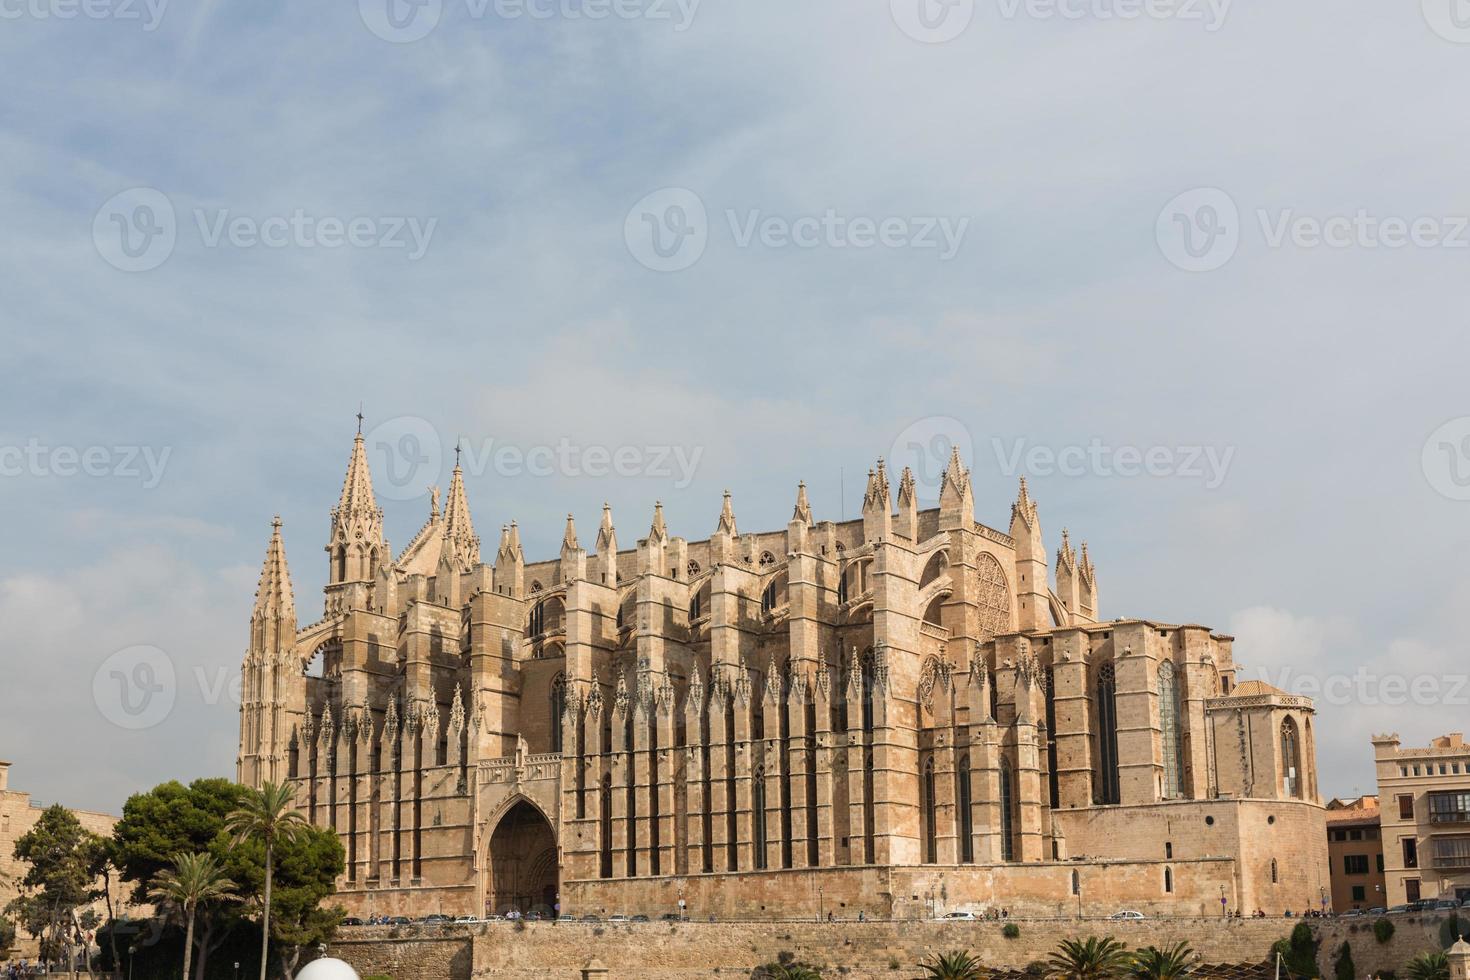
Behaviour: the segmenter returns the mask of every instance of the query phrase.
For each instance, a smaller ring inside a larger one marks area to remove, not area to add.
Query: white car
[[[944,920],[965,921],[973,921],[977,920],[977,916],[973,912],[963,911],[953,911],[943,916]]]
[[[1141,912],[1134,910],[1121,910],[1109,916],[1109,920],[1142,920],[1146,918]]]

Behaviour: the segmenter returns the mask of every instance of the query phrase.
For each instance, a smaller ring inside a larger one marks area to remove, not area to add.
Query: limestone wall
[[[1048,956],[1062,939],[1108,934],[1134,948],[1188,942],[1208,963],[1267,962],[1273,942],[1288,935],[1300,919],[1177,919],[1135,921],[1013,919],[1021,935],[1006,939],[999,921],[974,922],[700,923],[542,923],[444,927],[438,933],[376,928],[350,930],[331,952],[351,962],[363,976],[384,975],[403,980],[580,980],[581,970],[594,958],[609,969],[607,980],[690,980],[723,976],[740,978],[784,951],[827,969],[824,975],[852,980],[900,980],[915,975],[914,964],[936,952],[967,949],[995,968],[1021,969]],[[1437,947],[1438,917],[1394,916],[1395,934],[1387,944],[1377,943],[1370,919],[1309,920],[1320,943],[1319,968],[1331,977],[1341,942],[1350,942],[1358,978],[1391,970],[1402,975],[1404,964],[1416,954]]]

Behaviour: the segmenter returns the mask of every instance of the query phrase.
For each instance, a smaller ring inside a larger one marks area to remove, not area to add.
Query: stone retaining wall
[[[903,980],[916,975],[915,964],[934,953],[966,948],[992,968],[1021,969],[1048,956],[1062,939],[1108,934],[1133,948],[1188,942],[1208,964],[1260,963],[1269,959],[1271,943],[1288,935],[1299,919],[1152,919],[1139,922],[1096,920],[1013,920],[1021,935],[1006,939],[999,921],[974,922],[700,923],[497,923],[478,926],[444,926],[434,935],[417,930],[353,929],[332,946],[332,953],[352,963],[364,977],[382,975],[407,980],[580,980],[582,969],[595,959],[608,969],[606,980],[682,980],[747,977],[753,968],[786,952],[825,969],[825,976],[847,980]],[[1331,976],[1341,942],[1349,941],[1359,977],[1397,971],[1415,954],[1437,947],[1438,917],[1394,916],[1395,934],[1387,944],[1377,943],[1370,919],[1309,920],[1321,944],[1318,961],[1323,974]]]

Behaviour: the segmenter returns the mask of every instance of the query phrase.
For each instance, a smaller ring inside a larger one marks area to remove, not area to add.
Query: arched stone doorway
[[[555,910],[559,884],[559,858],[557,844],[551,825],[538,809],[523,799],[511,807],[503,816],[492,834],[489,846],[490,889],[487,898],[487,912],[503,914],[514,908],[522,913],[537,911],[547,915]]]

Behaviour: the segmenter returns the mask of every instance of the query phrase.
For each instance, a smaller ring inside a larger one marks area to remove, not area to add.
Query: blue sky
[[[477,526],[486,544],[514,517],[533,557],[553,554],[570,509],[589,541],[604,499],[631,542],[663,499],[673,534],[706,537],[728,486],[742,527],[782,527],[802,478],[822,519],[855,514],[863,474],[877,456],[956,439],[969,447],[979,519],[1004,528],[1019,473],[1029,473],[1051,549],[1065,526],[1092,545],[1104,614],[1200,622],[1237,634],[1236,659],[1286,687],[1360,677],[1318,710],[1324,793],[1372,790],[1370,731],[1397,730],[1412,744],[1463,725],[1467,518],[1459,467],[1470,473],[1466,392],[1467,126],[1462,101],[1470,49],[1447,0],[1180,6],[1125,20],[1126,0],[924,2],[946,41],[915,39],[917,0],[703,0],[686,21],[675,4],[628,3],[632,15],[588,20],[584,3],[543,4],[544,19],[456,0],[396,9],[398,22],[433,30],[406,44],[378,37],[388,0],[303,4],[171,0],[155,23],[144,4],[97,1],[101,16],[61,18],[67,0],[0,3],[7,94],[0,102],[0,275],[6,383],[0,396],[0,504],[9,516],[0,562],[0,619],[6,626],[0,756],[16,762],[13,783],[42,799],[106,809],[163,778],[232,773],[238,721],[227,691],[243,652],[252,593],[273,514],[281,514],[303,624],[318,614],[329,513],[339,491],[360,401],[377,444],[423,435],[439,452],[383,503],[391,542],[406,545],[429,506],[417,485],[446,484],[450,445],[634,449],[633,475],[533,474],[484,463],[466,479]],[[161,650],[176,672],[171,707],[155,725],[121,728],[98,701],[120,649]],[[639,227],[681,228],[668,202],[698,203],[701,250],[655,272]],[[363,221],[360,243],[333,247],[288,230],[275,246],[252,239],[299,216],[312,224]],[[126,271],[117,235],[170,225],[172,248],[143,250],[146,271]],[[698,458],[689,480],[655,465],[661,446]],[[1154,474],[1119,475],[1128,448],[1157,451]],[[894,244],[858,247],[862,221],[894,228]],[[1392,223],[1421,221],[1420,242],[1391,247]],[[963,230],[953,255],[926,246],[940,226]],[[1180,214],[1209,271],[1188,271]],[[1315,226],[1352,227],[1341,246],[1315,243]],[[1380,690],[1393,677],[1422,687],[1407,703]],[[1216,480],[1195,470],[1206,449],[1228,463]],[[1046,464],[1071,447],[1085,451],[1080,468]],[[60,450],[95,451],[89,476]]]

